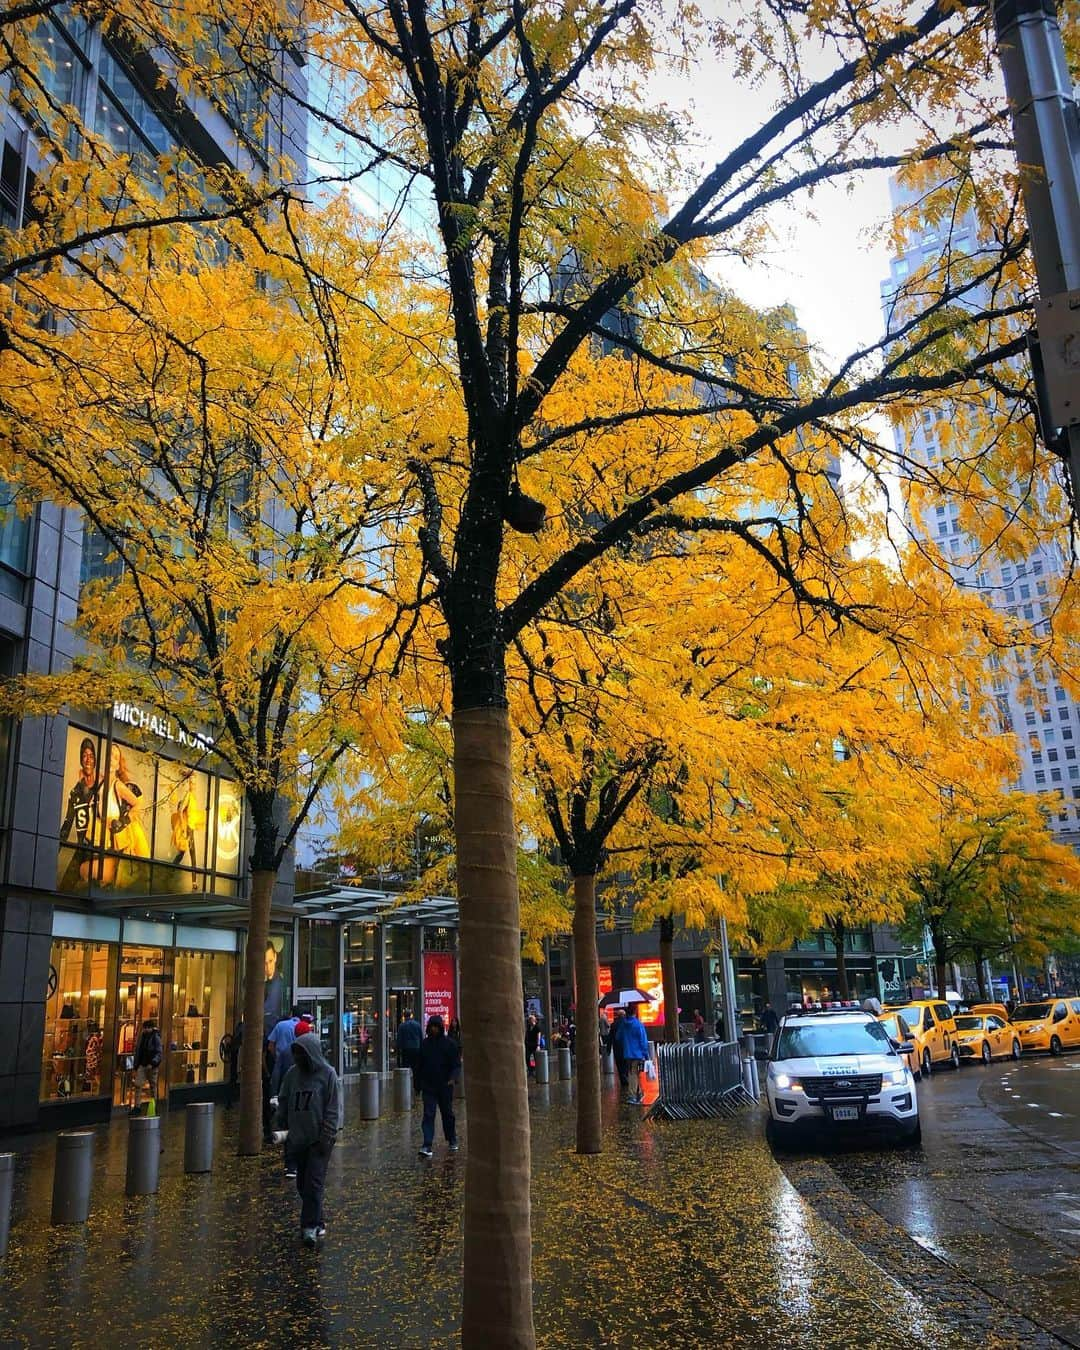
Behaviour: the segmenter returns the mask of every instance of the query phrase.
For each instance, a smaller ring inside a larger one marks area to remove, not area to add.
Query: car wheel
[[[984,1041],[982,1047],[982,1058],[984,1065],[990,1065],[992,1058],[992,1054],[990,1044]]]
[[[960,1057],[958,1047],[953,1043],[950,1052],[950,1066],[952,1070],[957,1071],[960,1067]]]
[[[1012,1058],[1015,1060],[1020,1060],[1022,1053],[1022,1047],[1020,1042],[1018,1039],[1014,1039],[1012,1043]]]
[[[900,1142],[902,1147],[915,1149],[921,1147],[922,1141],[921,1121],[917,1121],[913,1130],[901,1137]]]
[[[932,1059],[928,1046],[923,1050],[922,1061],[922,1076],[927,1079],[932,1071]]]
[[[1054,1056],[1060,1056],[1062,1052],[1062,1044],[1060,1038],[1055,1035],[1051,1037],[1050,1046],[1050,1053]]]
[[[792,1130],[778,1125],[770,1115],[766,1122],[765,1135],[767,1143],[775,1151],[787,1151],[792,1145]]]

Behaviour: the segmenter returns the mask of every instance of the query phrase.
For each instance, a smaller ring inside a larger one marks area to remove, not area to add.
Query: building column
[[[424,924],[417,924],[413,931],[413,960],[415,984],[417,988],[415,1016],[423,1027],[426,1020],[424,1014],[424,964],[423,960],[424,940]]]
[[[344,1004],[344,963],[345,949],[344,938],[345,924],[338,922],[337,927],[336,1000],[337,1034],[335,1038],[337,1049],[337,1063],[334,1067],[340,1078],[344,1072],[345,1011]]]
[[[45,1031],[44,1017],[49,975],[53,905],[10,896],[0,900],[0,1025],[4,1027],[5,1052],[3,1068],[0,1072],[0,1127],[31,1126],[37,1122],[41,1076],[41,1061]]]
[[[765,964],[767,995],[768,1001],[778,1016],[783,1016],[787,1009],[788,1001],[786,973],[783,953],[768,953]]]
[[[375,925],[374,944],[374,997],[375,1005],[378,1010],[378,1018],[375,1051],[375,1070],[381,1073],[389,1071],[388,1023],[386,977],[386,954],[385,925],[380,922]]]

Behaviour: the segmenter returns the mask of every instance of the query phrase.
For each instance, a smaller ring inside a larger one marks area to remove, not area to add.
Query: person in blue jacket
[[[651,1058],[647,1033],[637,1014],[637,1006],[631,1003],[627,1008],[626,1015],[616,1023],[613,1030],[618,1050],[624,1060],[629,1084],[628,1103],[639,1104],[644,1100],[640,1077],[646,1059]]]

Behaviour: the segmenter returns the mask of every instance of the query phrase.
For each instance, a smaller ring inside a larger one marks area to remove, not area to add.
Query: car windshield
[[[1047,1018],[1051,1015],[1052,1005],[1048,1003],[1023,1004],[1016,1007],[1013,1013],[1013,1021],[1033,1020]]]
[[[984,1020],[981,1016],[957,1016],[955,1019],[955,1025],[958,1031],[971,1030],[983,1030]]]
[[[923,1015],[923,1008],[916,1006],[909,1006],[898,1009],[890,1009],[889,1012],[898,1012],[911,1027],[917,1027],[921,1026]]]
[[[880,1023],[885,1029],[890,1038],[897,1040],[905,1039],[900,1029],[898,1017],[893,1016],[880,1018]]]
[[[783,1027],[780,1035],[775,1058],[781,1060],[820,1056],[846,1056],[891,1053],[888,1033],[880,1022],[868,1020],[864,1022],[847,1021],[818,1023]]]

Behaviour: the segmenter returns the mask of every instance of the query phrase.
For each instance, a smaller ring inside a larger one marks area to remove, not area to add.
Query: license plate
[[[859,1118],[859,1111],[857,1106],[836,1106],[832,1108],[832,1118],[837,1121],[857,1121]]]

